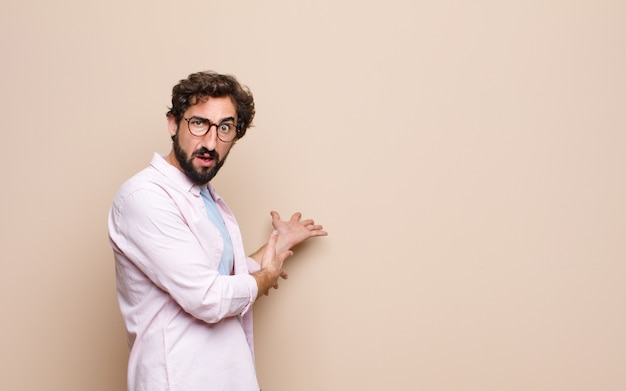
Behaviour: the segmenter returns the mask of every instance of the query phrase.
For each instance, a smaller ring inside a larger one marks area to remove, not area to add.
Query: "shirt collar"
[[[154,168],[172,181],[177,185],[196,196],[200,196],[201,187],[196,185],[179,169],[166,161],[165,156],[154,152],[154,154],[150,164]]]
[[[217,195],[214,188],[211,183],[205,186],[200,186],[196,185],[179,169],[166,161],[165,156],[157,153],[154,153],[152,160],[150,164],[153,167],[175,183],[177,185],[186,190],[190,193],[199,198],[202,188],[207,188],[213,199],[217,201],[222,198],[218,195]]]

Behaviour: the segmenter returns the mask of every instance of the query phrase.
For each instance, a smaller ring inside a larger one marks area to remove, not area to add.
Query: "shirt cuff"
[[[246,285],[248,285],[249,295],[249,301],[248,303],[242,311],[240,316],[244,316],[252,307],[252,305],[255,301],[258,295],[258,286],[256,280],[253,276],[249,275],[244,276],[251,281]]]
[[[248,269],[250,274],[254,273],[260,270],[261,268],[260,264],[256,262],[253,258],[249,257],[247,257],[247,261]]]

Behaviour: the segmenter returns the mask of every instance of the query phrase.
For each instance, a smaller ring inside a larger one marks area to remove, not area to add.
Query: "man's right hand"
[[[260,263],[262,269],[252,274],[251,274],[256,280],[258,288],[257,299],[262,295],[267,295],[270,288],[278,289],[278,278],[281,277],[286,280],[287,274],[282,268],[284,261],[294,253],[290,249],[279,254],[276,253],[276,244],[278,236],[278,233],[275,229],[270,235],[268,242],[265,249]]]

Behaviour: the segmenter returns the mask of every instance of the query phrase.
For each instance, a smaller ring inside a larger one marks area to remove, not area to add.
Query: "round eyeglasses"
[[[209,119],[201,117],[194,116],[189,118],[184,118],[188,125],[188,129],[192,135],[199,137],[206,135],[210,130],[212,126],[216,127],[217,138],[224,142],[230,142],[234,140],[237,134],[237,125],[230,120],[217,124],[211,122]]]

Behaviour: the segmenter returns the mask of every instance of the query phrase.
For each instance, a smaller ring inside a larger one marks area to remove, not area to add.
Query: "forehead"
[[[224,96],[222,97],[206,97],[198,98],[195,104],[193,104],[186,110],[186,114],[208,118],[214,120],[227,118],[229,117],[236,118],[236,108],[232,99],[228,96]]]

